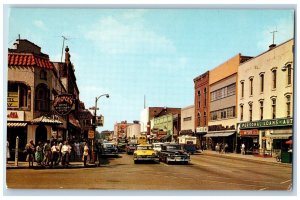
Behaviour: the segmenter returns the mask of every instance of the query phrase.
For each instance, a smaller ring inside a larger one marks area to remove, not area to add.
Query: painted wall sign
[[[10,108],[19,108],[19,99],[18,92],[8,92],[7,101],[7,107]]]
[[[240,133],[241,136],[252,135],[259,135],[258,129],[252,129],[250,130],[241,130]]]
[[[73,95],[71,94],[60,94],[62,95],[58,95],[54,98],[53,105],[53,106],[56,112],[60,115],[65,115],[69,113],[72,109],[72,107],[74,103]]]
[[[8,110],[7,113],[7,121],[24,121],[24,111],[18,111]]]
[[[270,127],[285,126],[289,126],[293,125],[293,119],[291,118],[280,118],[282,119],[266,120],[256,121],[250,122],[240,123],[240,129],[258,128],[265,127]]]

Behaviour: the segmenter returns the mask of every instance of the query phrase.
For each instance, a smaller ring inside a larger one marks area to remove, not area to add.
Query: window
[[[212,92],[211,95],[211,101],[219,100],[220,99],[233,95],[235,95],[235,91],[236,87],[235,83],[233,84],[232,84],[228,86],[221,88]]]
[[[47,72],[45,70],[41,70],[40,73],[40,79],[45,80],[47,80]]]
[[[228,118],[235,117],[235,106],[233,107],[231,107],[215,111],[212,111],[210,117],[211,115],[211,120],[217,120],[224,119]]]
[[[272,72],[272,88],[275,89],[276,89],[276,83],[277,75],[277,71],[275,68]]]
[[[198,113],[197,118],[197,126],[200,127],[200,113]]]
[[[27,108],[28,106],[29,91],[28,87],[24,84],[20,83],[8,83],[8,90],[7,103],[7,107],[10,108]]]
[[[250,80],[250,96],[254,95],[253,94],[253,77],[252,77],[248,80]]]
[[[272,99],[272,119],[275,119],[276,117],[276,98],[272,98],[271,101]]]
[[[48,111],[50,110],[49,101],[50,103],[49,94],[49,90],[45,84],[42,84],[38,85],[35,92],[36,92],[35,99],[35,110],[40,111]]]
[[[204,126],[205,126],[208,124],[206,123],[207,119],[206,112],[204,112]]]
[[[241,96],[243,99],[244,95],[244,82],[241,82]]]
[[[261,82],[260,89],[261,92],[264,92],[264,74],[262,74],[264,73],[260,74],[260,78]]]
[[[287,67],[288,79],[287,78],[288,84],[289,85],[290,85],[292,80],[291,79],[291,74],[292,76],[291,72],[292,68],[291,70],[291,66],[290,63]]]
[[[240,105],[240,121],[243,121],[243,105]]]
[[[191,117],[187,117],[182,120],[184,121],[189,121],[193,118]]]
[[[198,108],[200,108],[200,103],[201,93],[199,89],[198,94]]]
[[[289,95],[286,96],[287,100],[286,104],[287,106],[287,117],[291,117],[291,96]]]
[[[249,102],[249,121],[252,121],[252,102]]]
[[[263,110],[264,104],[263,106],[263,101],[260,101],[260,120],[263,120]]]
[[[207,104],[207,92],[205,87],[204,89],[204,104],[205,108]]]

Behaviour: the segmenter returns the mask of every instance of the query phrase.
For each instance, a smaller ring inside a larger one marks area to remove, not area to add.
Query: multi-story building
[[[293,89],[294,55],[294,40],[291,39],[279,45],[271,45],[269,50],[241,64],[238,70],[238,88],[239,86],[238,105],[239,142],[245,144],[247,150],[265,155],[275,153],[282,149],[285,149],[289,146],[285,143],[293,134]]]
[[[51,111],[51,101],[57,89],[64,91],[66,90],[61,83],[55,78],[57,78],[53,64],[49,59],[49,56],[41,52],[41,48],[35,44],[25,39],[18,39],[15,44],[15,48],[8,50],[8,82],[7,105],[7,139],[9,142],[13,155],[16,147],[16,137],[19,136],[20,157],[22,160],[22,152],[27,142],[32,139],[36,143],[39,141],[45,141],[50,139],[56,132],[57,127],[60,126],[60,128],[67,129],[61,125],[66,124],[63,119],[59,120],[55,114]],[[57,87],[54,87],[54,82],[58,83]]]
[[[126,129],[127,134],[127,138],[129,139],[134,138],[138,138],[141,134],[140,126],[139,121],[133,121],[133,123],[127,126],[127,131]]]
[[[181,109],[181,129],[179,133],[181,135],[193,135],[195,134],[194,129],[194,105],[192,105]]]
[[[252,57],[243,56],[240,54],[238,54],[212,70],[209,73],[209,90],[210,94],[209,98],[209,110],[208,133],[204,137],[208,138],[207,142],[209,147],[213,149],[217,143],[225,145],[227,142],[228,146],[228,151],[234,151],[236,147],[236,129],[237,117],[236,113],[237,111],[236,107],[237,103],[237,92],[238,66],[247,60]]]
[[[209,106],[209,76],[209,71],[207,71],[194,79],[194,127],[195,133],[198,139],[199,144],[201,144],[205,146],[206,141],[203,137],[203,135],[207,134],[208,130],[208,126]]]

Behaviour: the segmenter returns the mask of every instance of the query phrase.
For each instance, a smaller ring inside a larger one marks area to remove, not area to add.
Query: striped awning
[[[52,124],[62,124],[64,123],[58,120],[54,119],[52,119],[50,118],[45,116],[41,116],[41,117],[33,119],[31,122],[35,124],[35,123],[39,123]]]
[[[11,128],[24,127],[28,124],[27,123],[21,122],[7,122],[7,127]]]

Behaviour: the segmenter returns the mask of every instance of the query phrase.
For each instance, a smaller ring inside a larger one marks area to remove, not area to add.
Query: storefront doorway
[[[35,137],[35,145],[37,145],[39,141],[44,142],[48,141],[47,140],[47,128],[43,125],[39,125],[36,130]]]

